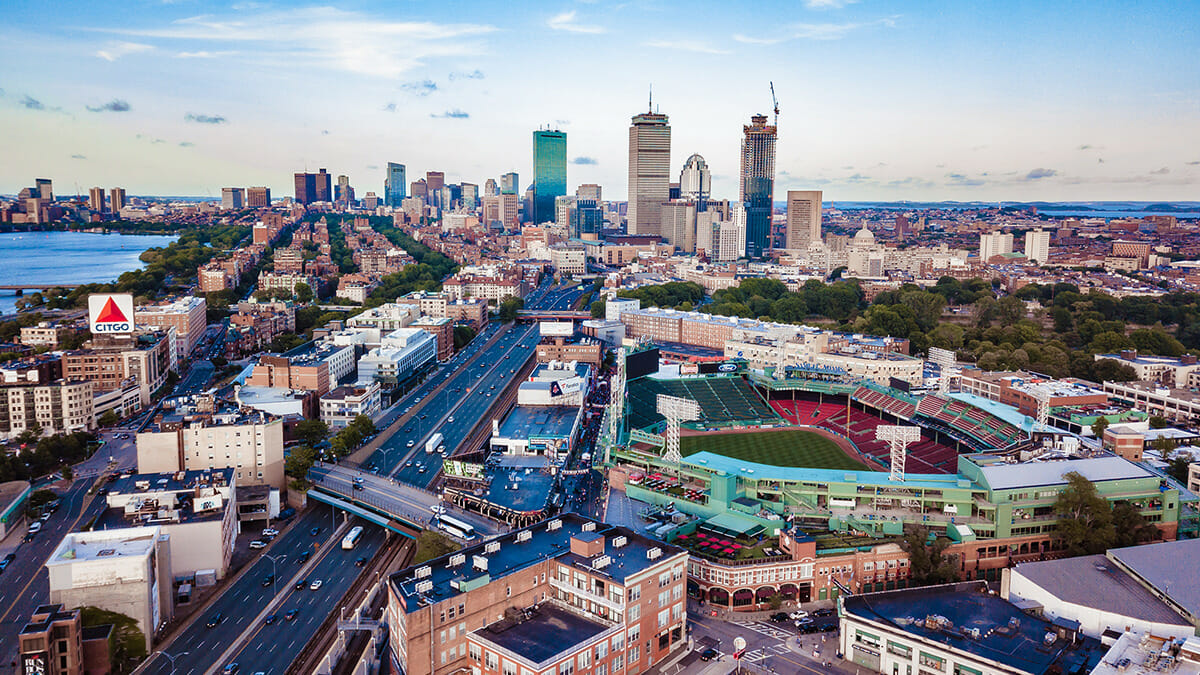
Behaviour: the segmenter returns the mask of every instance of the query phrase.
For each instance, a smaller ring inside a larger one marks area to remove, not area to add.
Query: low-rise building
[[[68,607],[93,606],[133,618],[145,637],[145,647],[149,650],[157,629],[174,616],[172,589],[170,539],[156,526],[141,527],[68,533],[50,555],[45,564],[49,574],[49,602]]]
[[[550,262],[560,275],[565,274],[581,275],[587,272],[587,261],[586,248],[581,245],[556,244],[550,247]]]
[[[109,663],[86,663],[81,615],[80,608],[66,610],[60,603],[38,606],[17,635],[21,675],[82,675],[86,672],[108,672]]]
[[[345,427],[359,415],[373,417],[381,411],[381,388],[378,382],[369,382],[360,384],[339,386],[320,398],[320,419],[334,430]]]
[[[420,305],[400,299],[398,302],[385,304],[370,308],[345,320],[345,325],[349,328],[376,328],[386,333],[409,326],[422,315],[423,300]]]
[[[431,334],[418,328],[401,328],[382,337],[380,346],[369,350],[358,362],[358,382],[362,384],[375,381],[388,388],[407,379],[417,372],[435,361],[437,353],[437,339]]]
[[[167,331],[144,332],[133,335],[98,335],[84,345],[83,349],[65,352],[62,357],[63,375],[68,380],[88,380],[92,382],[94,395],[125,389],[130,382],[138,386],[141,407],[149,404],[152,393],[163,386],[176,363],[176,353],[174,328]]]
[[[21,344],[52,349],[58,349],[64,338],[76,332],[76,328],[70,323],[59,321],[43,321],[34,326],[25,326],[21,328],[20,339]]]
[[[178,361],[186,360],[194,348],[204,336],[207,326],[207,305],[205,297],[185,296],[164,304],[135,307],[135,323],[142,328],[150,327],[159,330],[168,330],[174,327],[176,338],[176,357]]]
[[[1160,416],[1170,420],[1187,421],[1200,418],[1200,395],[1190,389],[1170,387],[1151,381],[1120,382],[1106,381],[1102,384],[1104,392],[1111,397],[1151,416]]]
[[[449,360],[454,354],[454,321],[447,317],[440,317],[424,316],[412,322],[411,326],[425,331],[435,337],[437,345],[437,360],[442,361]]]
[[[311,343],[304,349],[293,350],[284,355],[262,355],[248,377],[245,384],[256,386],[311,390],[322,396],[340,381],[354,372],[356,351],[353,345],[340,345],[325,341]]]
[[[598,370],[604,358],[605,346],[600,340],[587,337],[579,339],[571,339],[563,337],[550,337],[542,340],[536,347],[536,359],[539,363],[562,362],[570,362],[574,361],[588,364]]]
[[[0,384],[0,438],[5,439],[16,437],[34,425],[48,435],[96,429],[94,406],[93,382],[86,380],[60,380],[37,384]]]

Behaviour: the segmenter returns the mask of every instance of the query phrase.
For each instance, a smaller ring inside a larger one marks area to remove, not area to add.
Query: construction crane
[[[780,111],[778,101],[775,94],[773,86],[773,80],[770,83],[770,88],[773,101],[774,109],[774,125],[777,126],[778,122],[778,116]]]

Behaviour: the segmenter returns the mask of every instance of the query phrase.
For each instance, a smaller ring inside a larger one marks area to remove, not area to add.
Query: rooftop
[[[1108,550],[1107,557],[1149,586],[1191,615],[1193,622],[1200,616],[1200,576],[1196,571],[1194,561],[1200,560],[1200,538],[1175,541]],[[1192,564],[1181,565],[1181,561],[1191,561]]]
[[[1012,604],[988,593],[986,583],[966,582],[957,584],[858,595],[846,597],[843,605],[846,613],[863,619],[881,623],[932,642],[1037,675],[1049,672],[1056,663],[1062,666],[1062,672],[1074,672],[1078,664],[1086,662],[1084,673],[1101,660],[1105,651],[1098,641],[1086,637],[1074,646],[1060,638],[1046,646],[1046,634],[1057,632],[1053,624],[1025,614]]]
[[[1092,671],[1091,675],[1121,675],[1127,673],[1159,673],[1163,675],[1200,675],[1200,638],[1192,636],[1177,639],[1169,647],[1163,637],[1124,632],[1110,649],[1101,663]],[[1164,653],[1170,657],[1164,659]]]
[[[683,458],[682,463],[710,471],[717,471],[735,475],[748,479],[759,479],[777,481],[820,482],[835,482],[856,483],[864,486],[899,487],[914,487],[936,489],[982,489],[967,478],[951,474],[924,474],[906,473],[904,483],[894,483],[887,472],[862,471],[780,466],[751,462],[709,452],[699,452]]]
[[[1121,457],[1107,456],[1079,459],[1067,459],[1043,462],[1039,461],[1011,464],[998,461],[995,455],[966,455],[965,459],[979,466],[981,474],[988,487],[994,490],[1059,485],[1066,485],[1065,474],[1072,472],[1078,472],[1093,483],[1105,481],[1150,478],[1156,478],[1155,474]]]
[[[554,603],[544,603],[519,615],[498,621],[474,632],[475,636],[483,641],[490,642],[535,664],[541,664],[557,656],[571,651],[607,630],[609,626],[574,613]]]
[[[540,511],[549,505],[556,478],[540,467],[520,466],[523,462],[511,460],[539,460],[544,467],[550,462],[544,457],[506,456],[499,467],[484,470],[489,482],[486,488],[486,494],[479,497],[485,501],[516,513],[530,513]]]
[[[569,436],[581,411],[577,406],[525,406],[519,405],[514,407],[509,415],[500,426],[498,437],[507,439],[558,438]],[[549,388],[550,383],[531,383]]]
[[[949,393],[948,396],[976,407],[1012,425],[1025,432],[1035,431],[1053,431],[1052,427],[1038,424],[1033,418],[1022,413],[1012,406],[980,396],[964,392]]]
[[[1102,554],[1063,559],[1021,563],[1015,566],[1015,571],[1039,586],[1051,592],[1066,602],[1151,622],[1187,625],[1189,622]],[[1096,589],[1104,589],[1101,594]]]
[[[80,562],[93,561],[116,557],[128,557],[139,558],[148,557],[153,551],[161,530],[155,526],[147,526],[114,530],[68,533],[45,562],[47,566],[72,564]]]

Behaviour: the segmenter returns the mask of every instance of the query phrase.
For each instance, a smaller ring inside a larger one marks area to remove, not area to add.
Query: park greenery
[[[370,436],[376,432],[376,426],[369,416],[359,415],[329,439],[330,429],[326,423],[320,420],[306,420],[297,424],[292,433],[300,443],[291,448],[285,460],[285,474],[292,479],[290,485],[297,488],[306,485],[305,478],[313,463],[322,458],[340,459],[348,455],[360,446]],[[328,442],[328,449],[318,450]]]
[[[13,442],[22,451],[18,453],[0,453],[0,482],[15,480],[30,480],[59,470],[68,471],[70,465],[86,459],[94,449],[95,438],[91,433],[81,432],[43,436],[41,427],[34,426],[17,435]]]
[[[498,316],[501,321],[508,322],[512,321],[516,319],[520,310],[524,308],[524,299],[514,296],[508,296],[500,304],[498,310]]]

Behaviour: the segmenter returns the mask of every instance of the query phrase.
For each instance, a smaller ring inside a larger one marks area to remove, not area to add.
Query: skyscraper
[[[518,194],[519,188],[519,175],[515,172],[510,172],[502,175],[500,179],[500,194]]]
[[[294,173],[294,198],[297,203],[302,204],[308,204],[316,201],[315,175],[306,172]]]
[[[99,187],[94,187],[89,190],[89,208],[96,213],[103,213],[105,210],[105,197],[103,188]]]
[[[1040,265],[1048,262],[1050,232],[1039,229],[1025,233],[1025,255],[1027,259]]]
[[[402,201],[407,197],[406,190],[407,186],[405,165],[388,161],[386,170],[384,192],[386,206],[399,209]]]
[[[40,198],[53,201],[52,179],[39,178],[34,180],[38,194],[36,196]]]
[[[746,204],[746,255],[751,258],[761,258],[770,245],[773,204],[773,189],[777,132],[775,125],[767,125],[767,117],[763,115],[753,115],[750,125],[744,125],[744,136],[742,142],[740,184],[740,200]]]
[[[711,195],[711,173],[703,157],[698,154],[693,154],[686,161],[680,176],[680,199],[693,200],[700,202],[706,201]]]
[[[348,176],[344,175],[339,175],[337,179],[337,183],[335,187],[335,201],[339,203],[347,204],[355,200],[353,186],[350,185]]]
[[[591,200],[598,203],[602,201],[602,189],[600,185],[596,184],[582,184],[577,187],[575,195],[577,199]]]
[[[112,213],[119,215],[122,209],[125,208],[126,202],[126,192],[124,188],[116,187],[110,190],[110,207]]]
[[[533,132],[533,164],[534,178],[533,185],[534,195],[531,222],[538,224],[555,220],[555,197],[566,195],[566,152],[567,140],[566,133],[556,130],[539,130]]]
[[[270,187],[260,186],[262,187],[251,187],[247,189],[247,197],[246,206],[250,208],[269,208],[271,204]]]
[[[787,191],[787,219],[786,242],[785,249],[805,249],[812,243],[821,241],[822,200],[823,196],[822,191]]]
[[[244,208],[245,196],[244,188],[230,187],[222,188],[222,208],[225,210],[233,210]]]
[[[315,199],[319,202],[329,202],[333,200],[331,175],[327,173],[326,169],[322,168],[314,175],[315,187]]]
[[[670,129],[668,116],[648,111],[633,117],[629,131],[629,161],[627,230],[628,234],[644,234],[661,235],[661,205],[670,199]]]
[[[426,185],[427,203],[439,209],[446,207],[442,202],[442,191],[445,186],[445,176],[444,172],[438,171],[427,171],[425,181]]]
[[[590,199],[577,199],[570,211],[570,223],[569,230],[570,236],[574,238],[594,241],[598,239],[603,230],[603,213],[596,200]]]
[[[980,244],[979,253],[980,261],[985,263],[993,257],[999,255],[1009,254],[1013,252],[1013,235],[1010,233],[997,232],[980,234]]]
[[[492,178],[488,178],[485,182],[482,197],[495,196],[499,194],[499,188],[497,182]]]

